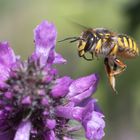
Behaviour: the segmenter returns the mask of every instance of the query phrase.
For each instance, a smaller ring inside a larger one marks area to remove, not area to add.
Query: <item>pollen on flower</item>
[[[91,140],[101,138],[105,135],[103,130],[105,126],[102,113],[98,112],[96,106],[96,102],[91,96],[96,90],[98,82],[98,75],[94,74],[74,80],[67,76],[59,77],[57,70],[53,66],[53,64],[59,64],[67,62],[61,55],[55,52],[56,35],[57,35],[56,29],[54,25],[46,21],[44,21],[36,27],[34,31],[35,50],[29,58],[25,61],[20,60],[14,53],[7,42],[1,42],[0,45],[0,139],[7,140],[69,140],[67,139],[73,140],[75,139],[74,135],[71,133],[80,130],[82,126],[85,131],[85,137]],[[71,126],[69,122],[72,120],[77,121],[79,125]]]

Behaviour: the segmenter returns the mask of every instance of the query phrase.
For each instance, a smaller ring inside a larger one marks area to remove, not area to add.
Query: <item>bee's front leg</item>
[[[94,60],[94,56],[92,52],[90,52],[91,56],[91,58],[87,58],[85,54],[82,56],[85,60],[90,61]]]

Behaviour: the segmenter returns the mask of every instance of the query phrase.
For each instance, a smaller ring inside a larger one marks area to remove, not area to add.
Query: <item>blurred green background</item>
[[[21,59],[25,59],[32,53],[34,44],[33,43],[33,30],[37,24],[39,24],[42,20],[46,19],[53,22],[56,26],[58,31],[58,40],[62,39],[66,37],[80,35],[82,30],[70,22],[73,21],[83,25],[95,28],[98,27],[105,27],[115,32],[124,33],[128,34],[134,38],[139,45],[140,43],[140,0],[72,0],[10,0],[0,0],[0,40],[5,40],[9,41],[11,45],[17,54],[21,55]],[[100,105],[105,115],[106,125],[106,130],[105,128],[106,135],[103,140],[140,140],[140,77],[139,79],[140,71],[140,57],[132,60],[126,60],[125,62],[128,66],[126,71],[121,75],[117,79],[117,89],[119,94],[115,96],[111,89],[105,72],[103,63],[103,59],[93,61],[89,62],[82,59],[78,57],[77,52],[76,43],[70,45],[67,41],[62,43],[57,43],[56,49],[60,53],[69,61],[66,65],[58,66],[61,75],[69,75],[75,78],[82,76],[88,75],[97,72],[100,76],[100,80],[97,92],[94,96],[98,99]]]

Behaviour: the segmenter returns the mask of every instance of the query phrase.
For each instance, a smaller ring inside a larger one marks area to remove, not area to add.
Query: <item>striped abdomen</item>
[[[118,41],[117,39],[118,47],[118,51],[117,55],[118,55],[124,58],[132,58],[139,55],[139,49],[135,41],[131,38],[125,35],[118,35]]]

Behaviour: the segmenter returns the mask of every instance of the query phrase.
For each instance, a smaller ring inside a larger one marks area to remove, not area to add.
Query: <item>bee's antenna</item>
[[[71,40],[70,43],[72,43],[78,40],[82,40],[81,39],[80,37],[70,37],[66,38],[62,40],[61,40],[57,42],[62,42],[67,40]]]

